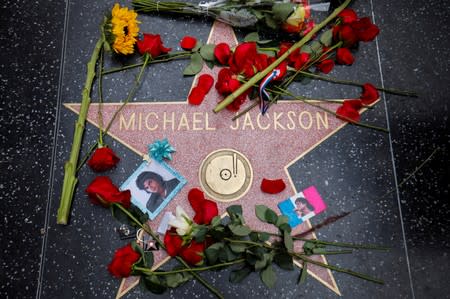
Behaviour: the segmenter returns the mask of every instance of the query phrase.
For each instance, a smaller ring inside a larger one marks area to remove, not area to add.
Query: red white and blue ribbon
[[[271,81],[279,76],[281,72],[279,69],[275,69],[262,80],[259,88],[260,106],[261,114],[264,115],[267,111],[269,107],[270,99],[270,94],[265,90],[267,86]]]

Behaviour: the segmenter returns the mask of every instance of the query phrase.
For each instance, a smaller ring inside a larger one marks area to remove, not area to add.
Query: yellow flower
[[[126,55],[134,53],[134,44],[136,43],[139,30],[137,18],[137,14],[134,10],[130,10],[126,7],[122,8],[116,3],[113,8],[111,14],[112,14],[111,21],[111,32],[113,36],[112,49],[117,53]]]

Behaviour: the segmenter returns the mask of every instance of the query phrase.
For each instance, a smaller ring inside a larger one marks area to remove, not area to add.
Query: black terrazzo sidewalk
[[[344,298],[450,298],[447,273],[450,269],[449,204],[449,161],[448,99],[450,92],[449,58],[450,52],[449,32],[450,4],[445,1],[414,2],[402,1],[356,1],[353,6],[359,14],[373,16],[381,31],[377,41],[360,48],[355,65],[347,69],[338,69],[331,74],[354,80],[362,78],[380,85],[417,91],[420,97],[413,98],[385,95],[375,109],[364,114],[362,120],[389,128],[390,136],[348,125],[288,169],[296,186],[315,184],[321,188],[324,197],[338,199],[329,203],[329,209],[339,211],[349,207],[358,209],[347,218],[320,231],[318,235],[324,239],[385,244],[392,248],[389,253],[363,252],[348,256],[328,257],[329,262],[363,272],[375,274],[386,281],[386,286],[379,286],[338,273],[334,275]],[[125,244],[116,235],[117,222],[103,209],[91,205],[82,192],[95,175],[82,169],[69,227],[56,225],[56,214],[61,188],[63,163],[68,157],[75,115],[61,105],[79,100],[85,73],[85,66],[97,37],[99,21],[103,13],[112,7],[113,2],[79,1],[55,1],[27,2],[20,0],[1,3],[0,110],[0,195],[3,205],[0,215],[3,226],[0,234],[1,271],[0,298],[114,298],[120,282],[111,277],[106,268],[115,249]],[[241,284],[228,284],[228,271],[210,273],[207,278],[227,297],[336,298],[336,295],[311,277],[303,287],[297,287],[294,273],[278,271],[279,279],[275,289],[266,289],[255,274]],[[152,97],[170,99],[187,91],[192,81],[180,76],[184,61],[158,66],[138,93],[136,98],[145,98],[147,90],[152,90]],[[143,25],[144,30],[160,33],[167,47],[176,47],[180,38],[188,33],[206,41],[211,23],[207,20],[151,17]],[[122,181],[139,162],[140,158],[119,142],[108,140],[124,162],[119,171],[110,172],[113,180]],[[201,286],[192,282],[160,297],[174,298],[208,298],[212,296]],[[349,89],[314,81],[306,95],[344,97]],[[394,189],[437,148],[432,160],[396,191],[380,200],[387,190]],[[154,296],[137,287],[125,298],[146,298]],[[88,125],[84,140],[94,140],[98,130]],[[105,91],[131,78],[131,74],[105,86]],[[125,92],[116,89],[106,97],[121,98]],[[171,82],[164,81],[164,74],[174,72]]]

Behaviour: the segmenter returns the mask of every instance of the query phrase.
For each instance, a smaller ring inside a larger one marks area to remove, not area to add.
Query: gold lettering
[[[138,128],[139,132],[140,131],[142,130],[142,114],[143,113],[139,112]]]
[[[157,114],[154,112],[150,112],[146,115],[145,120],[145,125],[148,130],[153,131],[157,129],[158,128],[158,124],[155,124],[153,127],[149,126],[149,118],[150,116],[154,116],[157,120],[159,118]]]
[[[236,118],[234,122],[235,124],[234,128],[233,125],[230,125],[230,129],[235,130],[237,130],[239,127],[239,117],[237,120]]]
[[[301,128],[309,130],[311,127],[313,123],[312,116],[310,112],[306,111],[302,111],[299,115],[298,120],[299,120],[299,124]],[[307,116],[309,119],[309,124],[306,126],[302,123],[303,115],[307,115]]]
[[[242,130],[246,130],[245,129],[248,125],[253,130],[255,129],[253,124],[249,113],[246,113],[244,118],[243,127],[242,125]]]
[[[217,129],[214,127],[209,127],[209,115],[207,111],[205,114],[205,129],[208,131],[213,131]]]
[[[320,123],[321,122],[324,128],[327,129],[329,128],[328,121],[328,116],[326,112],[323,112],[323,117],[325,118],[322,118],[322,114],[321,116],[320,112],[316,112],[317,124],[317,129],[320,130],[321,128],[321,127]],[[320,122],[319,121],[320,119]]]
[[[125,130],[129,130],[129,129],[131,125],[131,130],[134,131],[135,129],[135,113],[133,112],[130,117],[127,125],[124,115],[123,117],[123,114],[120,115],[119,129],[120,131]],[[124,130],[123,128],[124,126]]]
[[[182,116],[181,116],[177,130],[179,130],[183,127],[187,128],[186,129],[186,130],[190,130],[189,124],[185,113],[182,113]]]
[[[268,122],[266,126],[262,126],[261,121],[260,122],[262,114],[260,113],[258,113],[256,121],[257,121],[257,123],[258,127],[262,130],[266,130],[270,128],[270,122]],[[267,118],[270,120],[269,114],[266,114]]]
[[[290,130],[294,130],[296,126],[295,125],[294,119],[291,117],[294,117],[296,113],[293,111],[288,111],[287,114],[289,121],[288,125],[287,123],[287,128]]]
[[[203,113],[201,112],[195,112],[193,113],[193,117],[192,126],[193,126],[192,130],[196,131],[201,130],[203,130],[203,127],[197,127],[197,124],[201,124],[202,123],[202,119],[200,118],[199,120],[198,116],[201,117]]]
[[[278,129],[278,125],[282,130],[285,130],[285,126],[284,128],[279,122],[279,118],[283,115],[283,112],[280,112],[279,114],[276,112],[274,112],[274,129],[276,130]]]
[[[173,112],[171,112],[171,118],[169,119],[167,118],[167,114],[165,111],[163,114],[163,128],[165,131],[167,127],[167,123],[171,123],[172,132],[173,130],[174,132],[175,124],[175,113]]]

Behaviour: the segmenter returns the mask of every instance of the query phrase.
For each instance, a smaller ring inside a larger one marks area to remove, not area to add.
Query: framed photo
[[[130,190],[131,194],[131,202],[137,207],[149,216],[150,220],[154,220],[164,208],[174,197],[186,183],[186,179],[168,165],[163,161],[152,160],[151,162],[144,161],[135,171],[120,187],[121,190]]]
[[[312,186],[304,190],[279,203],[278,206],[282,214],[288,217],[289,221],[289,224],[292,228],[310,219],[316,215],[323,212],[326,208],[326,205],[315,187]]]

